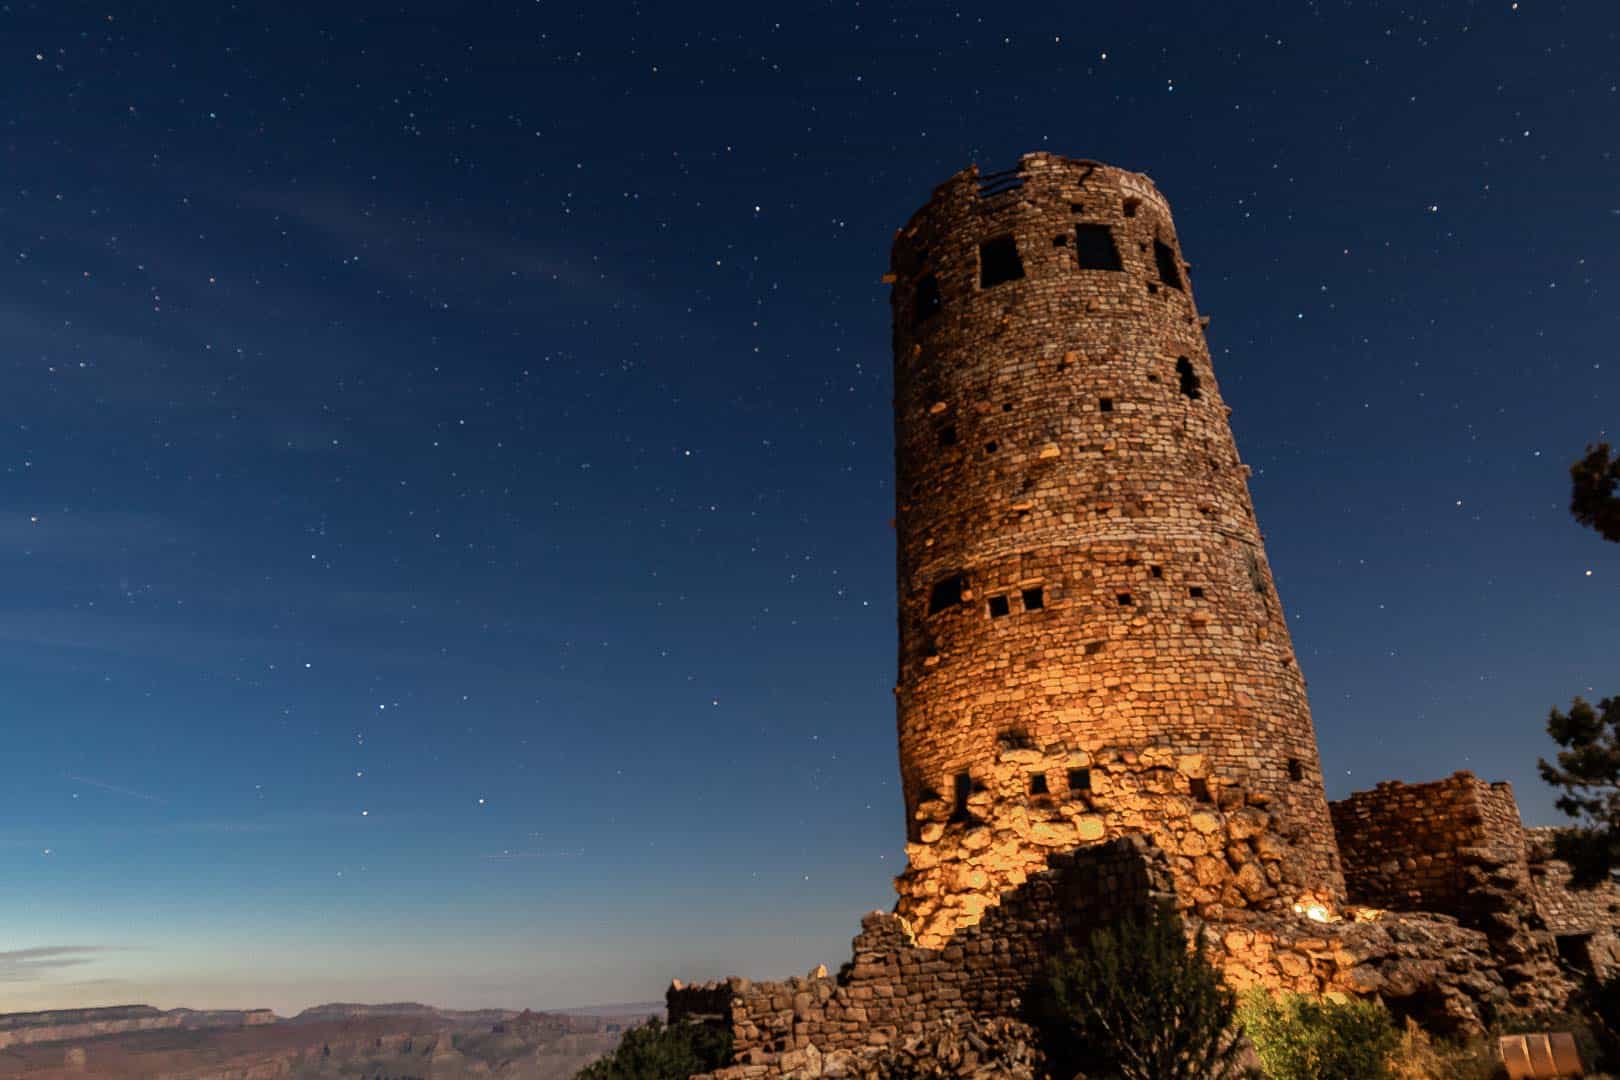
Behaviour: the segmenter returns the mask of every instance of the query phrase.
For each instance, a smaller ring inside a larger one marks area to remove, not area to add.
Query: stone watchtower
[[[1044,866],[1048,855],[1130,832],[1147,834],[1168,853],[1182,905],[1209,917],[1235,907],[1321,911],[1343,901],[1343,885],[1305,691],[1210,358],[1168,205],[1148,177],[1091,162],[1033,153],[1002,174],[967,169],[943,183],[897,236],[892,257],[895,376],[899,614],[898,726],[909,856],[897,904],[921,945],[938,945]]]

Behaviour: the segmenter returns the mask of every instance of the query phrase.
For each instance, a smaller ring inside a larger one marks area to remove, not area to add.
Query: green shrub
[[[1396,1080],[1495,1080],[1503,1074],[1503,1066],[1492,1049],[1491,1040],[1480,1037],[1449,1039],[1430,1036],[1414,1020],[1407,1018],[1398,1047],[1392,1058],[1391,1071]]]
[[[614,1051],[577,1073],[576,1080],[682,1080],[695,1074],[713,1070],[730,1062],[732,1040],[730,1033],[701,1024],[687,1022],[668,1025],[656,1017],[626,1031]]]
[[[1232,1026],[1237,1000],[1207,961],[1200,938],[1190,950],[1180,918],[1167,907],[1151,909],[1143,919],[1131,918],[1095,931],[1077,948],[1072,944],[1050,963],[1034,997],[1033,1018],[1044,1037],[1053,1075],[1072,1075],[1081,1069],[1094,1080],[1228,1080],[1246,1075],[1239,1061],[1242,1046]]]
[[[1340,1003],[1299,994],[1270,995],[1260,989],[1247,995],[1238,1016],[1268,1076],[1275,1080],[1389,1080],[1393,1075],[1390,1065],[1401,1041],[1387,1010],[1378,1003],[1356,1000]]]

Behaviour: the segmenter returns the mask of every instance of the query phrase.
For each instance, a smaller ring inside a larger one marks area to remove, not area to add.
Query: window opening
[[[1076,229],[1076,249],[1078,264],[1081,269],[1117,271],[1123,270],[1122,261],[1109,226],[1096,224],[1077,224]]]
[[[992,596],[988,602],[988,611],[991,618],[998,618],[1006,616],[1010,613],[1010,605],[1008,596]]]
[[[1045,773],[1035,773],[1030,775],[1029,782],[1029,793],[1032,795],[1045,795],[1049,793],[1047,778]]]
[[[1069,237],[1065,234],[1061,234],[1054,237],[1051,244],[1055,248],[1062,248],[1067,246]]]
[[[940,580],[932,588],[929,604],[929,614],[936,614],[961,603],[966,581],[964,576],[958,573]]]
[[[938,438],[940,447],[947,447],[955,445],[957,441],[957,433],[954,425],[945,425],[939,429]]]
[[[1131,593],[1121,593],[1117,595],[1117,602],[1119,606],[1130,606],[1134,603]]]
[[[1208,803],[1212,801],[1210,790],[1206,779],[1200,778],[1193,778],[1189,780],[1190,793],[1195,800],[1204,803]]]
[[[916,286],[913,301],[912,320],[913,326],[919,325],[938,312],[942,306],[942,302],[937,275],[929,272],[919,280]]]
[[[1044,608],[1044,595],[1042,586],[1022,590],[1023,607],[1027,611],[1040,610]]]
[[[999,448],[999,444],[993,440],[985,443],[985,452],[988,454],[994,454]]]
[[[1176,369],[1179,379],[1179,388],[1181,393],[1191,400],[1199,400],[1201,396],[1201,382],[1190,361],[1187,357],[1178,357],[1176,365]]]
[[[1071,792],[1089,791],[1091,787],[1091,778],[1089,768],[1075,768],[1068,770],[1068,787]]]
[[[1101,398],[1099,401],[1099,411],[1104,412],[1112,412],[1114,408],[1114,404],[1112,398]]]
[[[1163,567],[1156,565],[1151,565],[1150,570],[1151,576],[1156,579],[1161,579],[1163,576]]]
[[[1173,248],[1163,242],[1154,240],[1154,254],[1158,275],[1161,282],[1176,289],[1183,289],[1183,282]]]
[[[1025,274],[1021,259],[1013,236],[1007,235],[988,240],[980,244],[979,252],[980,262],[980,287],[987,289],[1003,283],[1023,278]]]
[[[1123,202],[1123,212],[1125,217],[1132,218],[1136,216],[1140,204],[1140,200],[1135,198],[1126,198]]]
[[[1194,586],[1189,588],[1189,596],[1194,599],[1202,599],[1205,595],[1205,591],[1203,587]]]
[[[1296,758],[1289,758],[1287,763],[1289,778],[1293,781],[1302,781],[1304,778],[1304,768],[1302,762]]]
[[[970,815],[967,802],[972,792],[972,781],[969,773],[964,772],[954,775],[954,806],[951,821],[956,822],[968,821]]]

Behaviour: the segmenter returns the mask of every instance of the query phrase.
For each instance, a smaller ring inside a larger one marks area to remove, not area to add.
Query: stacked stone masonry
[[[899,882],[900,906],[921,944],[939,944],[1042,865],[1049,851],[1143,830],[1177,854],[1199,806],[1248,804],[1267,816],[1271,851],[1265,885],[1192,860],[1223,855],[1202,849],[1173,863],[1181,896],[1202,908],[1237,904],[1284,909],[1303,899],[1332,903],[1343,896],[1306,696],[1264,550],[1167,203],[1147,177],[1093,163],[1034,153],[1009,173],[987,178],[970,168],[943,184],[896,238],[892,257],[900,620],[898,725],[911,866]]]
[[[1053,950],[1126,912],[1161,903],[1177,909],[1232,987],[1375,997],[1439,1030],[1480,1031],[1500,1013],[1561,1008],[1582,972],[1620,972],[1620,888],[1576,889],[1546,836],[1523,830],[1511,788],[1462,774],[1429,785],[1383,784],[1328,807],[1306,695],[1197,312],[1168,205],[1147,177],[1091,162],[1033,153],[1005,173],[959,172],[898,233],[892,253],[899,596],[897,713],[908,861],[893,914],[869,914],[842,970],[768,984],[739,979],[669,990],[669,1016],[721,1024],[734,1035],[735,1061],[714,1078],[869,1076],[885,1053],[1001,1041],[1022,1062],[1021,1006]]]

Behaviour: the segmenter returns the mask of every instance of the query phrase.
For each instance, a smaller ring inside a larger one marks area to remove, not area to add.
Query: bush
[[[730,1062],[732,1037],[729,1032],[690,1022],[667,1024],[655,1017],[643,1024],[626,1031],[615,1050],[577,1073],[576,1080],[682,1080],[695,1074],[713,1070]]]
[[[1294,993],[1275,997],[1258,990],[1247,996],[1238,1015],[1268,1076],[1275,1080],[1392,1080],[1392,1060],[1402,1041],[1387,1010],[1377,1002],[1355,1000],[1339,1003]]]
[[[1494,1080],[1502,1075],[1502,1066],[1487,1039],[1475,1038],[1456,1040],[1438,1039],[1430,1036],[1409,1017],[1392,1060],[1392,1075],[1399,1080]]]
[[[1228,1080],[1246,1075],[1240,1063],[1241,1043],[1232,1027],[1237,1000],[1207,961],[1201,938],[1190,949],[1179,917],[1166,906],[1150,910],[1144,919],[1127,918],[1112,927],[1095,930],[1079,949],[1072,945],[1050,963],[1034,998],[1033,1018],[1046,1039],[1053,1075],[1072,1075],[1082,1067],[1088,1077],[1127,1080]]]

